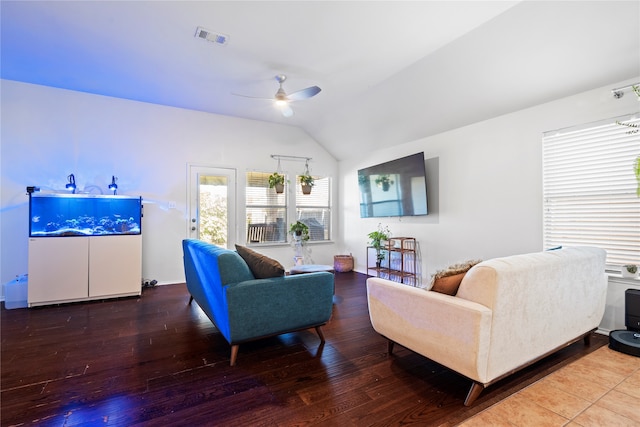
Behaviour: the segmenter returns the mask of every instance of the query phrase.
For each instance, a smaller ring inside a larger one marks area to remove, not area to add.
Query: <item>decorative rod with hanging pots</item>
[[[310,157],[306,157],[286,155],[282,155],[272,154],[271,157],[278,160],[278,169],[280,166],[280,160],[299,161],[305,161],[305,169],[302,175],[300,175],[300,181],[301,187],[303,194],[310,194],[312,188],[314,184],[314,178],[310,175],[309,168],[309,162],[313,159]],[[270,178],[270,188],[271,186],[271,176]]]

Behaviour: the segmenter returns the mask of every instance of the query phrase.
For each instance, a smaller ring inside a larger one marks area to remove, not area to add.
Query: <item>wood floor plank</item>
[[[372,329],[366,303],[365,274],[336,272],[336,291],[333,317],[323,329],[326,341],[323,345],[314,330],[296,332],[241,345],[236,366],[229,366],[230,347],[196,304],[187,305],[189,297],[184,283],[145,289],[141,297],[67,304],[29,309],[1,310],[1,344],[0,421],[2,425],[42,425],[177,426],[186,425],[261,426],[320,425],[324,426],[401,425],[455,425],[501,399],[605,344],[606,338],[595,334],[589,347],[579,342],[488,388],[471,408],[464,407],[463,402],[470,384],[468,380],[440,365],[399,346],[391,356],[386,354],[387,342]]]

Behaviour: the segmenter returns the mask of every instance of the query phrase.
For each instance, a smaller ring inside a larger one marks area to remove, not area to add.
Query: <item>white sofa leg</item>
[[[464,402],[465,407],[466,406],[470,406],[476,399],[481,393],[484,389],[484,385],[480,383],[474,381],[470,389]]]

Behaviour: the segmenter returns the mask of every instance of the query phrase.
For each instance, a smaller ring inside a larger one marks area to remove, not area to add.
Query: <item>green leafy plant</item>
[[[376,185],[381,186],[387,186],[394,183],[393,179],[392,181],[389,174],[383,174],[378,176],[375,180]]]
[[[631,274],[635,274],[638,270],[638,266],[633,264],[628,264],[630,265],[624,265],[623,268],[628,272]]]
[[[277,172],[273,172],[269,177],[268,180],[269,188],[273,188],[277,185],[284,185],[285,181],[285,176]]]
[[[200,232],[199,239],[211,243],[224,247],[227,243],[227,203],[226,196],[217,195],[208,191],[200,192],[200,213],[199,228]]]
[[[310,236],[309,235],[309,229],[307,225],[299,221],[295,221],[297,222],[290,224],[289,232],[294,235],[299,236],[301,236],[302,240],[305,241],[309,240]]]
[[[389,240],[391,233],[388,226],[383,226],[379,222],[377,230],[370,232],[368,236],[370,240],[370,244],[376,251],[376,258],[378,262],[382,261],[385,257],[385,252],[381,249],[383,249],[383,241]]]
[[[314,185],[314,179],[311,175],[305,174],[304,175],[300,175],[299,179],[301,184],[303,185],[312,186]]]

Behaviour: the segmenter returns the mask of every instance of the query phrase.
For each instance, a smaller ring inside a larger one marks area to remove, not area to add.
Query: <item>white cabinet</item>
[[[29,306],[50,302],[76,300],[88,297],[88,281],[89,239],[82,237],[75,238],[63,237],[53,237],[49,238],[29,238],[28,292],[27,302]]]
[[[112,236],[90,237],[89,266],[89,297],[121,296],[133,293],[138,295],[141,293],[142,271],[141,266],[142,262],[141,235],[124,235],[122,236]]]
[[[116,235],[112,236],[29,238],[28,306],[32,306],[115,297],[141,295],[141,274],[142,242],[141,235]]]

